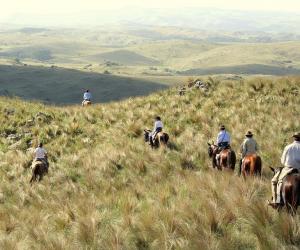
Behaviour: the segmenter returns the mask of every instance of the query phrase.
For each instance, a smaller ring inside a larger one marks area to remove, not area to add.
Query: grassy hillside
[[[115,50],[117,51],[108,52],[91,56],[91,60],[100,62],[111,61],[115,63],[129,65],[129,66],[134,65],[154,65],[158,63],[158,61],[156,61],[150,58],[146,57],[134,52],[126,50]]]
[[[0,65],[0,85],[1,83],[0,95],[7,95],[18,96],[27,99],[35,99],[50,103],[63,104],[80,103],[82,100],[82,96],[85,89],[90,89],[94,97],[94,102],[106,102],[113,101],[136,96],[146,95],[159,90],[166,88],[167,86],[163,84],[149,80],[118,76],[107,74],[102,74],[54,67],[28,66],[16,66]]]
[[[275,79],[255,79],[238,82],[209,80],[211,87],[207,93],[195,89],[180,97],[175,89],[170,89],[142,98],[131,99],[117,103],[93,106],[86,109],[76,106],[60,108],[12,99],[0,98],[0,135],[0,179],[0,249],[7,249],[219,249],[297,249],[300,243],[300,231],[299,214],[293,218],[284,213],[274,211],[266,206],[266,199],[270,198],[270,172],[267,166],[279,166],[279,160],[283,147],[290,142],[292,133],[299,130],[300,101],[299,94],[300,79],[296,78]],[[231,173],[212,171],[207,154],[207,142],[215,138],[220,123],[225,123],[233,138],[232,147],[237,150],[247,130],[251,129],[260,145],[264,168],[262,179],[249,179],[245,181]],[[31,150],[39,140],[43,140],[50,155],[50,172],[41,183],[29,186],[30,171],[27,167],[31,157]],[[168,149],[151,150],[143,141],[142,128],[153,126],[152,118],[157,114],[161,115],[172,140]]]

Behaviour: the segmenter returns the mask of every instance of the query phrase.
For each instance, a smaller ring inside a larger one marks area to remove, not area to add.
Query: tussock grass
[[[292,218],[284,212],[279,213],[268,208],[265,201],[270,198],[270,182],[271,174],[267,166],[279,166],[279,159],[283,148],[290,140],[291,134],[299,129],[299,78],[292,77],[280,79],[252,79],[235,83],[228,81],[220,82],[210,79],[211,86],[207,94],[199,90],[188,91],[185,96],[179,96],[174,88],[143,98],[130,99],[125,101],[86,108],[72,106],[61,108],[26,102],[16,99],[0,99],[1,138],[0,143],[0,249],[297,249],[300,243],[300,233],[299,214]],[[213,171],[207,155],[207,141],[213,140],[221,123],[225,124],[233,136],[232,146],[237,151],[247,129],[252,129],[260,146],[264,169],[262,177],[244,180],[231,173]],[[50,155],[50,172],[41,182],[29,186],[30,172],[29,165],[32,149],[42,139]],[[157,114],[161,115],[171,139],[171,146],[152,151],[143,141],[143,128],[152,127],[152,119]],[[18,139],[9,139],[9,135],[16,135]]]

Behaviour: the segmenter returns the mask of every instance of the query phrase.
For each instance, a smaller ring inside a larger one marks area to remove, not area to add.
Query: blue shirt
[[[90,92],[85,92],[83,98],[85,100],[91,100],[92,96]]]
[[[225,142],[228,142],[230,145],[230,137],[229,133],[225,130],[224,130],[220,131],[220,132],[217,137],[217,144]]]

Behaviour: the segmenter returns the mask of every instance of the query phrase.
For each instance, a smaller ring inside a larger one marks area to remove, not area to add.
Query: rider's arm
[[[219,144],[221,142],[221,138],[222,136],[221,132],[220,132],[217,137],[216,143]]]
[[[36,148],[33,152],[33,155],[35,159],[36,155],[37,150]]]
[[[243,154],[244,142],[243,142],[240,147],[240,153]]]
[[[288,148],[286,147],[283,152],[281,159],[282,166],[283,165],[285,165],[287,156]]]
[[[154,127],[153,131],[156,131],[158,123],[157,121],[154,123]]]
[[[244,157],[246,155],[247,151],[247,144],[245,141],[242,145],[242,156]]]

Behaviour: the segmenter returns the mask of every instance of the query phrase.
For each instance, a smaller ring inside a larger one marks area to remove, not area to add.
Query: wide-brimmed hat
[[[249,131],[244,135],[248,137],[254,136],[252,135],[254,134],[250,131]]]
[[[292,137],[298,139],[300,139],[300,132],[297,133],[292,136]]]
[[[224,124],[223,126],[222,124],[220,127],[220,130],[224,130],[225,128]]]

